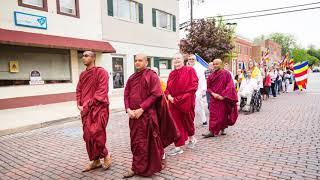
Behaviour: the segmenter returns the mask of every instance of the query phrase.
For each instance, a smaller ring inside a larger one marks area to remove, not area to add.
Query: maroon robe
[[[236,91],[233,80],[229,71],[222,69],[214,72],[207,78],[207,84],[208,92],[211,94],[213,92],[222,96],[225,100],[219,100],[214,98],[210,95],[210,113],[209,130],[213,135],[218,135],[220,131],[232,125],[236,122],[238,115],[237,106],[236,104],[238,100],[237,92]]]
[[[171,95],[174,99],[174,103],[169,102],[170,111],[172,115],[174,120],[175,120],[180,133],[180,137],[175,142],[175,146],[178,147],[183,146],[188,138],[188,136],[193,136],[195,133],[194,121],[195,115],[195,100],[196,96],[195,94],[197,90],[198,86],[198,78],[195,70],[191,67],[183,66],[182,68],[173,70],[169,75],[167,84],[167,88],[165,92],[166,95]]]
[[[129,119],[130,134],[131,144],[131,149],[133,156],[132,166],[132,170],[138,175],[143,176],[150,176],[157,172],[161,171],[162,168],[161,163],[164,152],[160,137],[158,119],[157,120],[156,102],[162,94],[159,78],[155,72],[149,69],[145,69],[130,76],[127,82],[124,93],[124,101],[126,109],[130,108],[131,110],[135,110],[141,108],[145,111],[144,112],[139,119]]]
[[[106,147],[106,127],[108,122],[109,114],[108,84],[108,79],[109,77],[107,71],[100,67],[93,67],[93,68],[83,71],[80,76],[76,91],[76,97],[78,106],[83,106],[83,110],[81,113],[82,122],[83,126],[83,137],[86,144],[86,147],[89,158],[91,161],[106,157],[108,155],[108,151]]]

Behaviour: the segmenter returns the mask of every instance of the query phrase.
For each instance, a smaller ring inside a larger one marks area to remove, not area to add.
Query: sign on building
[[[30,73],[30,79],[29,84],[32,85],[39,85],[44,84],[44,82],[41,77],[41,73],[40,72],[36,70],[32,70]]]
[[[18,61],[9,61],[9,72],[14,73],[20,72],[19,71],[19,65]]]
[[[15,11],[14,13],[15,25],[20,26],[35,28],[42,29],[47,29],[47,18],[43,16],[36,15],[19,12]]]

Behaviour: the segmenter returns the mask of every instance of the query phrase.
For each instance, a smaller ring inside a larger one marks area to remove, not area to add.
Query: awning
[[[49,35],[33,33],[18,31],[2,29],[0,27],[0,44],[22,45],[23,46],[44,47],[49,48],[64,49],[87,50],[91,50],[96,52],[111,53],[116,53],[115,49],[107,42],[90,40],[66,37]]]

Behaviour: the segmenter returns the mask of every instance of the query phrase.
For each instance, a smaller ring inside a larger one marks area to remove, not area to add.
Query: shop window
[[[69,83],[71,83],[71,74],[70,55],[69,50],[51,49],[20,46],[4,45],[0,45],[0,86],[32,85],[37,84]]]

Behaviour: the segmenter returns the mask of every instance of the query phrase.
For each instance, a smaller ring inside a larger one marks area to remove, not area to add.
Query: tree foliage
[[[280,45],[281,45],[282,49],[281,50],[281,54],[284,55],[289,52],[291,51],[289,50],[297,47],[297,43],[295,37],[293,35],[280,33],[273,33],[269,35],[268,38],[272,40]]]
[[[194,54],[195,53],[199,54],[202,58],[208,62],[216,58],[222,58],[226,55],[231,52],[234,47],[233,43],[233,39],[234,29],[230,28],[224,23],[221,21],[217,21],[214,19],[203,19],[193,22],[193,26],[191,26],[186,29],[187,33],[185,41],[180,47],[183,53],[190,53]]]
[[[318,51],[314,49],[309,49],[309,50],[298,48],[296,48],[292,50],[292,54],[295,63],[304,61],[308,61],[311,66],[320,62],[319,58],[316,57],[319,55],[320,55],[320,54],[314,54],[320,52],[318,49]]]

